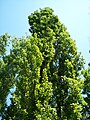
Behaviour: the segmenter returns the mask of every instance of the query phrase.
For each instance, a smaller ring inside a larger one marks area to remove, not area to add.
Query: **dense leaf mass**
[[[31,36],[27,36],[23,38],[18,38],[16,37],[12,38],[12,42],[10,44],[12,45],[12,49],[10,50],[10,54],[5,54],[6,49],[9,36],[6,34],[0,37],[0,44],[3,44],[0,47],[0,53],[1,57],[0,62],[1,66],[0,67],[0,114],[3,120],[80,120],[83,118],[82,114],[84,110],[87,101],[86,101],[81,93],[83,89],[84,85],[84,81],[82,79],[82,71],[84,67],[84,62],[83,58],[79,52],[78,54],[75,41],[70,36],[65,26],[64,26],[51,8],[46,7],[46,8],[36,11],[29,16],[28,15],[28,20],[30,27],[29,31],[31,32]],[[6,100],[9,93],[12,97],[10,98],[11,102],[9,106],[6,102]],[[15,89],[15,91],[11,92],[11,88]]]

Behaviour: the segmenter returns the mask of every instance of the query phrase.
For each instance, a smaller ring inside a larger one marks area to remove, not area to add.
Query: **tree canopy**
[[[0,36],[0,44],[3,44],[0,47],[0,53],[1,57],[0,62],[1,63],[0,70],[0,114],[3,120],[81,120],[83,117],[83,113],[85,106],[87,102],[83,97],[82,90],[87,86],[83,87],[85,82],[82,77],[83,73],[84,72],[80,72],[84,69],[84,60],[80,53],[78,53],[75,40],[73,40],[68,32],[66,27],[61,22],[58,17],[51,8],[47,7],[38,11],[38,10],[33,13],[28,17],[28,21],[30,26],[29,30],[31,34],[23,38],[13,37],[10,43],[12,45],[12,49],[10,50],[10,54],[5,54],[8,43],[10,36],[7,34]],[[11,93],[12,97],[11,98],[11,103],[9,106],[6,102],[7,97],[10,92],[11,88],[15,88],[15,91]]]

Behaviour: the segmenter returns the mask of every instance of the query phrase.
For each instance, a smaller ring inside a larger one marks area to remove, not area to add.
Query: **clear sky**
[[[90,61],[89,56],[90,56],[88,50],[89,52],[90,44],[90,33],[89,35],[90,29],[90,0],[0,0],[0,35],[5,34],[3,33],[7,32],[11,35],[20,37],[25,35],[25,32],[28,32],[29,27],[28,22],[28,16],[33,12],[36,10],[40,9],[38,8],[50,7],[54,10],[55,14],[59,16],[60,21],[66,26],[71,36],[75,41],[76,39],[77,48],[78,46],[78,51],[82,52],[82,54],[86,60],[87,64]]]

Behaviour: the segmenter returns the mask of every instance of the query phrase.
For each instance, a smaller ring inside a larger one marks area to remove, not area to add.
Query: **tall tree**
[[[82,104],[86,104],[85,103],[81,94],[81,92],[83,85],[83,81],[84,80],[80,79],[80,72],[83,68],[84,61],[80,54],[80,53],[77,52],[76,44],[74,40],[71,39],[69,34],[66,29],[66,28],[59,20],[57,16],[53,14],[53,10],[49,8],[44,8],[46,9],[40,9],[40,12],[36,11],[32,14],[29,17],[30,31],[32,34],[37,33],[38,38],[48,38],[49,34],[48,29],[52,31],[55,39],[54,46],[54,52],[55,50],[54,56],[50,64],[50,70],[48,71],[48,75],[49,81],[51,81],[53,85],[53,100],[52,105],[56,106],[57,116],[58,114],[58,119],[65,120],[63,119],[73,120],[80,119],[81,117]]]
[[[51,33],[52,39],[49,40],[45,38],[41,39],[37,38],[37,34],[34,34],[34,37],[28,37],[21,41],[15,38],[13,41],[13,48],[10,55],[10,66],[14,66],[13,69],[13,70],[15,74],[15,81],[16,90],[14,94],[13,93],[13,98],[11,98],[11,105],[7,107],[7,109],[4,117],[5,119],[9,119],[20,120],[18,119],[27,120],[41,120],[39,119],[46,120],[55,120],[57,116],[56,117],[55,109],[50,106],[49,102],[52,97],[52,83],[48,81],[48,79],[47,72],[49,68],[49,64],[54,54],[53,43],[53,37]],[[42,48],[43,45],[43,51],[41,54],[40,48],[37,46],[40,45],[42,50]],[[46,57],[48,58],[46,62],[45,61]],[[46,55],[45,50],[47,50],[47,54]],[[41,44],[42,41],[42,47],[41,45]],[[48,44],[45,43],[49,42],[48,43]]]
[[[8,68],[9,74],[10,77],[6,77],[8,82],[9,78],[10,78],[14,81],[13,85],[17,88],[16,89],[14,93],[12,93],[11,103],[10,106],[6,106],[3,111],[2,118],[8,120],[21,120],[19,119],[26,120],[80,120],[80,118],[82,118],[81,112],[82,110],[82,106],[85,105],[85,102],[81,94],[81,93],[83,86],[83,81],[80,76],[81,75],[81,71],[83,68],[84,61],[80,54],[77,51],[76,45],[75,41],[71,39],[69,34],[67,31],[66,27],[59,21],[58,16],[54,15],[54,11],[50,8],[47,7],[43,9],[40,9],[40,11],[36,11],[29,16],[28,19],[30,27],[29,31],[31,32],[31,36],[27,36],[24,38],[18,39],[20,38],[14,38],[12,41],[12,50],[10,51],[10,55],[5,56],[3,60],[6,64],[6,68]],[[7,69],[4,70],[7,72]]]
[[[1,36],[0,37],[0,116],[3,116],[4,115],[4,111],[7,105],[6,100],[11,88],[12,88],[14,81],[14,74],[12,72],[12,67],[9,67],[8,64],[7,58],[9,58],[5,56],[7,56],[7,47],[9,46],[10,42],[10,37],[7,33]]]

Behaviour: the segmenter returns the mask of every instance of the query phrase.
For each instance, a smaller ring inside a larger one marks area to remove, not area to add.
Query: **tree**
[[[7,66],[8,63],[4,60],[6,56],[7,46],[9,45],[10,39],[9,41],[10,37],[7,33],[1,36],[0,37],[0,115],[1,117],[6,106],[6,99],[8,95],[8,94],[10,91],[10,89],[13,84],[13,77],[12,73],[10,74],[8,73],[12,71],[10,71],[11,67],[9,70],[9,66]]]
[[[40,9],[40,11],[36,11],[29,16],[28,19],[30,27],[29,31],[31,32],[31,36],[27,36],[24,38],[18,39],[20,38],[13,38],[12,43],[12,50],[11,50],[9,55],[4,56],[4,58],[2,61],[6,63],[6,68],[8,68],[9,72],[9,76],[11,76],[12,81],[14,81],[13,85],[9,85],[11,86],[15,86],[16,88],[15,92],[13,93],[12,94],[11,102],[10,106],[5,106],[3,111],[2,118],[8,120],[20,120],[18,119],[27,120],[81,120],[79,119],[83,117],[82,116],[81,112],[83,107],[81,106],[85,105],[85,102],[81,93],[81,92],[83,88],[83,81],[80,76],[81,76],[81,70],[83,69],[84,61],[81,55],[77,51],[76,45],[75,41],[71,39],[69,34],[67,31],[66,27],[59,21],[58,16],[54,15],[54,11],[50,8],[47,7],[43,9]],[[6,77],[8,82],[9,78],[7,77]]]
[[[46,9],[41,9],[40,12],[36,11],[32,14],[29,17],[30,31],[32,34],[37,33],[37,36],[40,38],[44,38],[49,36],[47,32],[48,30],[46,29],[53,31],[53,36],[55,37],[54,48],[54,52],[55,50],[54,56],[50,64],[50,71],[48,71],[49,82],[50,81],[51,81],[53,85],[53,100],[52,104],[55,104],[58,117],[58,119],[63,119],[61,120],[68,119],[72,119],[73,120],[80,119],[81,116],[82,104],[85,104],[83,98],[81,94],[81,92],[83,85],[83,81],[80,77],[80,72],[83,68],[84,61],[80,54],[77,51],[76,45],[75,41],[70,38],[70,36],[65,27],[59,20],[58,17],[53,14],[53,10],[48,8],[44,8]]]
[[[41,120],[39,119],[46,120],[52,120],[57,118],[54,108],[52,108],[49,104],[49,102],[52,97],[52,83],[48,81],[48,79],[47,72],[49,68],[49,64],[52,58],[54,52],[53,51],[53,35],[52,38],[49,43],[48,41],[48,46],[47,46],[46,41],[49,39],[38,39],[36,33],[35,36],[25,38],[24,40],[20,41],[18,39],[14,39],[13,44],[13,49],[11,50],[10,59],[9,57],[10,63],[9,65],[12,66],[13,70],[15,74],[15,81],[16,90],[14,94],[13,93],[13,98],[11,98],[11,105],[7,107],[7,111],[6,109],[5,114],[6,116],[3,117],[6,119],[18,119],[26,120],[24,119],[30,120],[34,119]],[[46,54],[40,52],[40,50],[37,44],[41,43],[40,41],[44,42],[43,43],[42,46],[44,46],[46,51],[46,47],[48,47],[47,50],[48,50],[47,56],[48,60],[47,63],[43,64],[43,62],[45,59]]]

